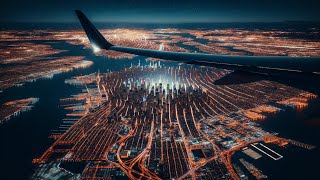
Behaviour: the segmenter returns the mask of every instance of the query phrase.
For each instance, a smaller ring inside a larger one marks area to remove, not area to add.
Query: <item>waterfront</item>
[[[71,85],[65,84],[64,80],[78,75],[94,73],[98,71],[105,72],[108,70],[118,70],[126,66],[130,66],[133,61],[123,60],[112,61],[102,57],[95,57],[90,50],[86,50],[81,46],[70,45],[62,42],[59,44],[54,44],[54,46],[70,50],[70,51],[64,55],[72,55],[81,51],[88,56],[85,58],[94,62],[94,65],[85,69],[76,69],[72,71],[55,75],[52,79],[40,79],[34,82],[25,83],[22,87],[12,87],[5,90],[0,94],[0,104],[13,100],[31,97],[35,97],[39,98],[39,102],[35,106],[32,111],[24,113],[11,119],[0,126],[0,140],[1,144],[0,153],[0,158],[3,164],[1,167],[7,169],[0,172],[0,179],[27,179],[32,175],[34,166],[32,164],[32,160],[40,154],[54,142],[48,138],[52,130],[56,128],[61,124],[61,120],[65,117],[66,111],[60,107],[60,103],[59,99],[65,97],[82,92],[79,88]]]
[[[310,179],[314,180],[319,179],[319,175],[316,173],[318,169],[317,165],[320,161],[320,144],[319,139],[320,137],[319,126],[314,124],[313,123],[318,123],[319,117],[320,99],[315,99],[310,104],[308,108],[301,111],[290,108],[286,108],[286,111],[281,112],[266,119],[266,120],[259,123],[266,130],[279,133],[279,136],[286,138],[293,139],[310,144],[315,145],[317,148],[310,150],[299,147],[293,146],[292,145],[285,148],[269,144],[267,145],[278,153],[284,156],[281,160],[276,161],[266,156],[258,160],[254,160],[240,151],[233,156],[234,163],[240,164],[238,160],[240,158],[244,158],[248,161],[253,163],[257,167],[264,173],[267,174],[269,179]],[[250,178],[255,179],[248,172]],[[314,122],[310,125],[310,121]]]
[[[15,87],[9,88],[0,93],[0,103],[7,102],[13,100],[34,97],[39,98],[39,101],[32,110],[14,118],[0,126],[0,140],[2,147],[0,150],[0,158],[6,171],[1,172],[0,179],[28,179],[33,173],[33,169],[32,160],[38,157],[52,145],[53,141],[48,138],[52,130],[57,128],[61,124],[61,120],[65,117],[66,112],[63,107],[60,107],[60,99],[70,97],[70,96],[81,92],[81,88],[64,83],[65,79],[69,79],[75,76],[91,74],[100,71],[102,74],[110,70],[114,72],[131,66],[131,64],[137,65],[140,59],[141,65],[150,64],[141,57],[135,57],[132,59],[120,59],[114,60],[92,54],[91,50],[85,49],[80,45],[73,45],[60,41],[38,42],[41,43],[47,43],[58,49],[70,50],[53,56],[67,56],[80,55],[86,57],[84,59],[95,62],[92,66],[82,69],[75,69],[71,71],[55,75],[50,79],[38,79],[37,81],[27,83],[21,87]],[[319,123],[314,118],[319,117],[318,111],[320,106],[317,99],[302,111],[287,108],[285,112],[281,112],[261,122],[261,127],[268,131],[278,132],[279,136],[297,140],[319,147]],[[279,161],[270,162],[270,160],[262,161],[257,161],[257,167],[267,174],[272,178],[287,177],[304,177],[312,171],[316,171],[316,164],[319,157],[318,149],[306,152],[296,147],[289,147],[284,150],[290,152],[283,152],[276,147],[271,147],[285,156]],[[178,68],[175,63],[160,63]],[[282,169],[280,168],[284,166],[289,166],[293,168]],[[312,175],[309,179],[316,178],[317,174]],[[291,174],[292,170],[299,174]],[[173,148],[168,141],[164,141]],[[197,50],[190,47],[190,50]],[[270,169],[270,164],[274,164]],[[137,138],[141,137],[137,134]],[[228,49],[231,51],[235,49]]]

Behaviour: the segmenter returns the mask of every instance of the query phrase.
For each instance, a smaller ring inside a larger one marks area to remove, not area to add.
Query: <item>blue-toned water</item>
[[[299,179],[318,180],[320,177],[318,171],[320,159],[320,110],[320,100],[318,99],[312,101],[307,109],[300,111],[290,108],[286,108],[286,111],[283,111],[271,117],[264,121],[260,122],[261,126],[266,130],[270,132],[278,132],[280,137],[296,140],[305,143],[316,146],[316,148],[311,150],[306,149],[292,145],[290,145],[284,148],[271,144],[267,144],[267,146],[283,156],[283,158],[276,161],[264,155],[260,152],[254,149],[252,149],[264,156],[258,160],[254,160],[240,151],[233,156],[233,162],[236,162],[244,170],[245,169],[238,160],[242,158],[251,163],[269,177],[267,179]]]
[[[94,63],[91,67],[84,69],[78,69],[68,72],[56,75],[51,79],[41,79],[31,83],[27,83],[21,87],[14,87],[7,89],[0,94],[0,104],[8,101],[32,97],[38,97],[39,101],[32,110],[14,118],[5,123],[0,126],[0,170],[0,179],[26,179],[32,175],[33,170],[32,159],[40,155],[53,143],[48,137],[52,129],[56,129],[60,124],[66,113],[64,109],[60,107],[59,99],[69,97],[70,95],[80,93],[81,89],[71,85],[65,84],[64,80],[75,76],[88,74],[96,72],[107,72],[107,70],[115,71],[126,67],[130,67],[131,63],[137,64],[140,58],[135,58],[131,60],[124,59],[112,60],[100,56],[96,56],[88,49],[83,49],[83,46],[76,46],[62,42],[40,42],[43,43],[50,43],[55,48],[69,50],[68,52],[64,52],[54,56],[76,56],[81,55],[87,57],[84,59],[93,61]],[[146,61],[141,61],[142,66]]]
[[[90,74],[98,71],[105,72],[108,70],[115,71],[131,65],[131,63],[137,64],[140,58],[142,64],[146,63],[143,58],[137,57],[131,60],[123,59],[117,60],[113,60],[94,55],[91,50],[82,48],[83,46],[70,45],[62,41],[40,41],[36,43],[50,43],[54,48],[68,50],[52,57],[71,56],[85,56],[85,59],[95,62],[92,66],[85,69],[78,69],[68,72],[56,75],[51,79],[41,79],[35,82],[27,83],[21,87],[14,87],[7,89],[0,94],[0,103],[23,98],[36,97],[40,99],[32,110],[10,120],[0,126],[0,179],[27,179],[33,174],[33,169],[32,160],[40,155],[53,143],[48,137],[52,129],[57,129],[65,115],[65,110],[59,106],[59,99],[69,97],[70,95],[80,93],[81,89],[64,83],[64,80],[74,76]],[[261,126],[268,130],[276,132],[282,137],[294,139],[320,147],[320,113],[319,109],[320,105],[319,100],[315,100],[306,110],[299,112],[289,109],[261,123]],[[285,149],[274,149],[284,155],[284,159],[277,161],[273,161],[269,159],[261,159],[254,164],[273,179],[320,179],[320,177],[317,172],[320,154],[318,149],[311,151],[293,147]],[[222,28],[229,28],[234,26],[227,24],[220,24],[215,27]],[[260,24],[260,29],[275,27],[267,24]],[[184,26],[187,28],[194,28],[201,25],[193,25],[186,24],[178,26]],[[163,25],[151,25],[147,28],[152,28],[163,27]],[[240,153],[233,158],[236,160],[243,155]],[[245,23],[236,28],[248,27]],[[278,24],[279,28],[287,26],[284,24]],[[187,46],[183,46],[193,51],[198,51]],[[255,25],[249,25],[254,29]],[[70,28],[75,27],[70,24]],[[319,24],[315,26],[319,29]],[[311,28],[316,25],[310,25]],[[174,65],[176,63],[168,63]]]

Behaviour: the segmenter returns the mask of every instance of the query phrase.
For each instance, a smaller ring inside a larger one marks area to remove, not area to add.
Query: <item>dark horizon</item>
[[[320,19],[318,20],[303,20],[305,19],[297,20],[289,20],[269,21],[196,21],[176,22],[165,21],[161,22],[152,22],[128,21],[107,21],[93,20],[96,18],[92,17],[91,16],[92,22],[93,22],[97,24],[117,24],[121,23],[122,24],[227,24],[248,23],[256,23],[260,24],[275,23],[320,23]],[[78,24],[78,22],[75,18],[75,20],[67,21],[18,21],[20,20],[14,21],[1,21],[1,23],[6,24],[13,24],[17,23],[26,24],[30,23],[39,24]]]
[[[229,28],[262,29],[268,28],[281,29],[292,28],[296,30],[300,29],[304,31],[308,30],[315,31],[320,29],[320,21],[283,21],[279,22],[199,22],[177,23],[150,23],[118,22],[94,22],[98,29],[108,28],[106,29],[123,28],[147,28],[151,29],[172,28],[192,29],[196,28],[205,29],[220,29]],[[73,29],[82,30],[81,26],[79,22],[3,22],[0,30],[21,29],[21,30],[26,29],[54,29],[58,30],[69,29]]]
[[[138,1],[132,0],[113,1],[105,0],[95,0],[88,2],[71,0],[66,2],[61,0],[49,0],[45,2],[38,0],[23,1],[19,0],[12,0],[1,5],[0,10],[0,22],[24,22],[28,23],[41,22],[51,22],[60,23],[65,22],[69,23],[76,22],[74,11],[76,9],[82,10],[91,19],[95,22],[140,23],[206,23],[251,22],[271,22],[294,21],[320,21],[320,13],[318,9],[320,2],[313,0],[300,1],[294,0],[283,0],[279,2],[245,0],[240,2],[235,0],[230,0],[222,2],[213,0],[208,2],[204,0],[191,0],[187,2],[180,0],[171,1],[167,0],[156,2],[152,2],[145,0]]]

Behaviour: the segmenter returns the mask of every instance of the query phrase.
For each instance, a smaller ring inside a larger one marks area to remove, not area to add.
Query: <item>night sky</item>
[[[320,21],[320,0],[281,0],[277,1],[267,0],[177,0],[160,0],[156,1],[152,0],[76,0],[8,0],[1,2],[0,10],[0,22],[75,22],[76,20],[73,10],[78,9],[83,10],[88,16],[93,18],[97,22],[112,22],[169,23],[204,22],[276,22],[288,20],[293,21]]]

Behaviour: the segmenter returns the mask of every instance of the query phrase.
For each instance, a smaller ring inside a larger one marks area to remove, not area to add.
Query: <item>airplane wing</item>
[[[174,61],[181,63],[209,66],[226,69],[267,74],[277,74],[281,75],[287,73],[298,76],[302,74],[306,75],[317,76],[320,71],[320,57],[298,57],[276,56],[244,56],[222,55],[212,54],[179,52],[144,49],[120,46],[113,45],[107,41],[89,20],[80,10],[75,10],[76,13],[94,49],[101,48],[99,49],[113,50],[138,55],[157,58]]]

